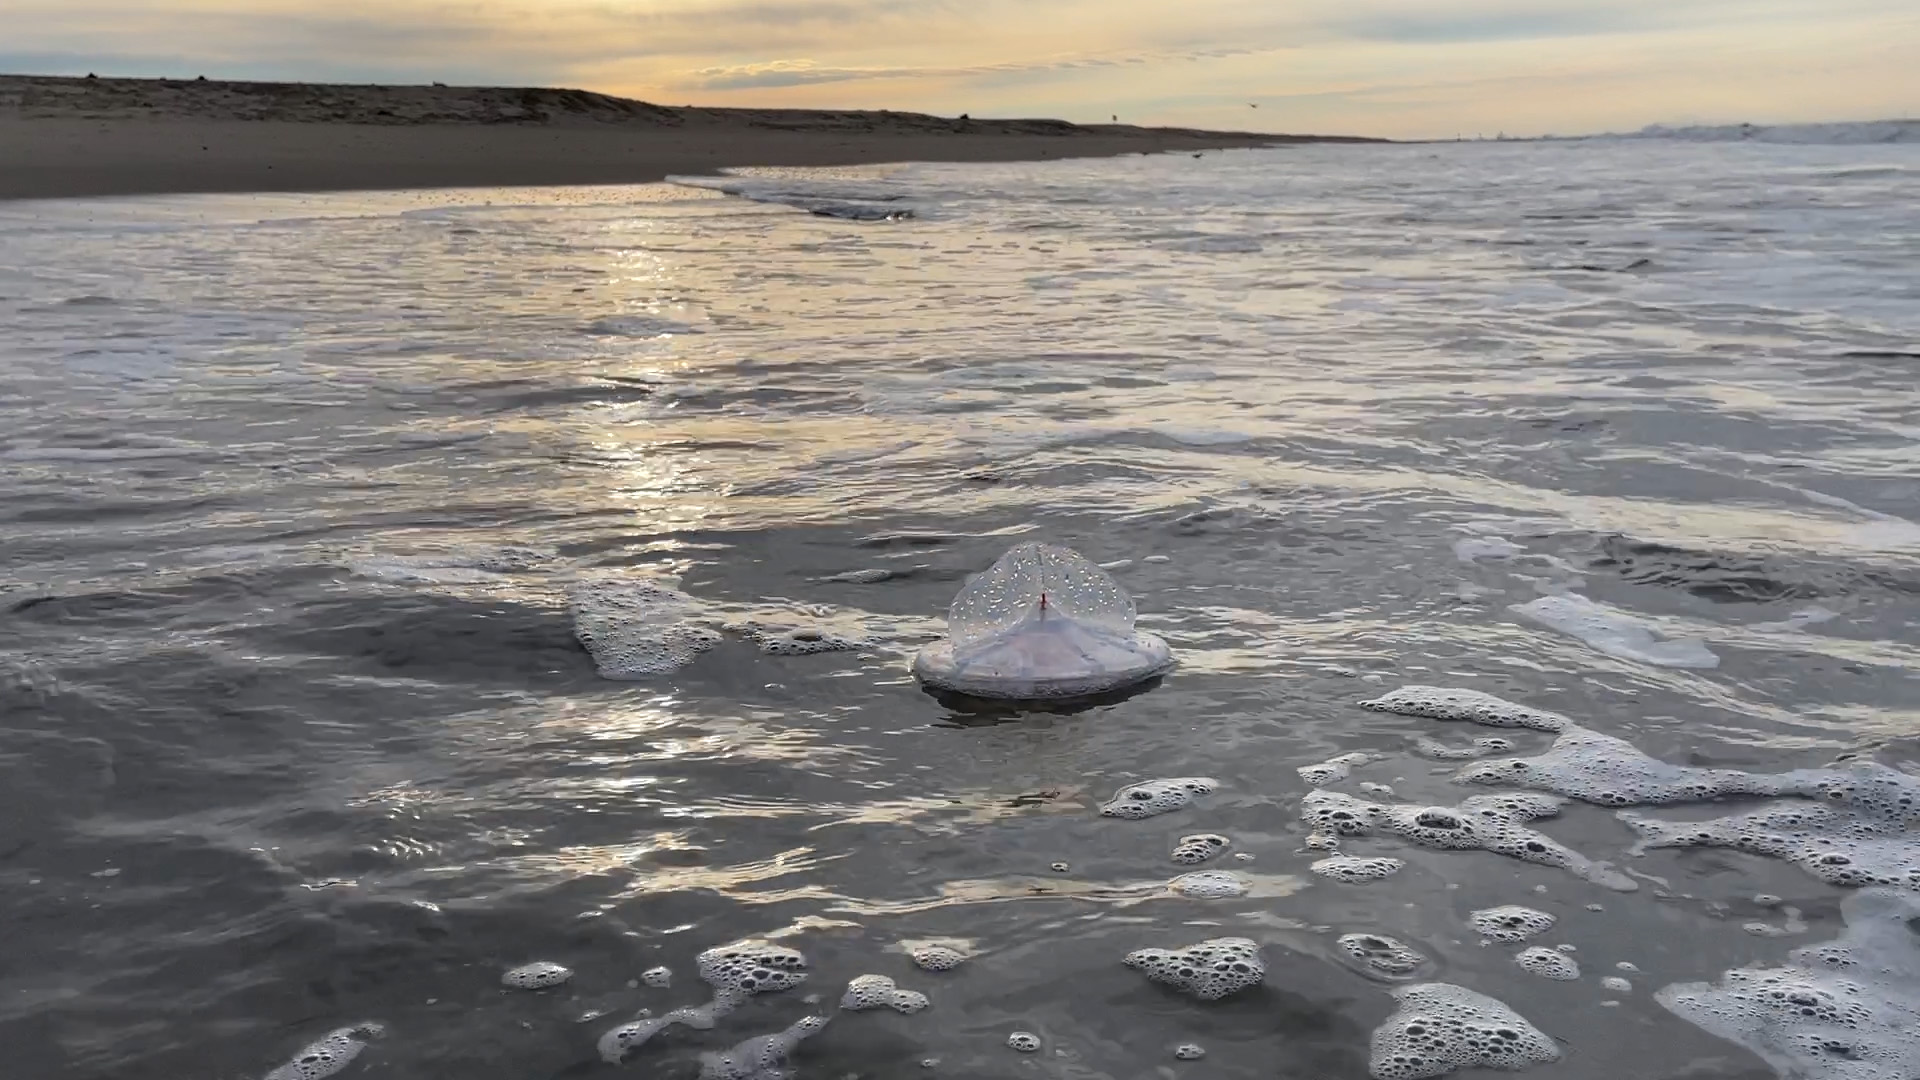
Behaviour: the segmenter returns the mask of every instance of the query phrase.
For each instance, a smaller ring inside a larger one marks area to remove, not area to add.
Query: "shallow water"
[[[1624,895],[1545,866],[1373,841],[1407,868],[1360,887],[1309,874],[1296,768],[1356,750],[1387,754],[1335,787],[1391,783],[1401,800],[1457,802],[1450,766],[1412,755],[1413,740],[1491,734],[1357,707],[1402,682],[1475,687],[1568,715],[1670,760],[1775,771],[1868,752],[1904,764],[1920,737],[1920,148],[1600,143],[1324,148],[1046,164],[752,174],[700,187],[0,204],[0,927],[0,1046],[20,1077],[258,1077],[328,1030],[371,1019],[389,1029],[343,1076],[511,1078],[613,1075],[594,1040],[636,1010],[694,1003],[693,954],[737,936],[774,933],[812,958],[813,982],[637,1052],[623,1071],[692,1076],[697,1054],[784,1027],[867,971],[931,996],[927,1012],[843,1014],[796,1053],[802,1076],[1359,1076],[1392,998],[1341,960],[1339,935],[1381,933],[1430,954],[1434,976],[1507,1001],[1566,1049],[1553,1077],[1765,1077],[1763,1063],[1653,1005],[1650,992],[1834,936],[1841,893],[1786,864],[1723,850],[1624,855],[1632,834],[1602,808],[1575,805],[1541,831],[1644,882]],[[1074,711],[975,707],[922,694],[907,669],[962,581],[1026,538],[1069,545],[1113,570],[1182,667],[1150,691]],[[724,619],[760,618],[859,639],[856,651],[773,656],[734,633],[674,675],[610,682],[574,640],[565,589],[582,572],[665,574]],[[1183,998],[1120,965],[1125,952],[1236,935],[1265,945],[1266,987],[1211,1004]],[[1467,913],[1505,902],[1552,912],[1585,977],[1544,981],[1472,932]],[[1225,833],[1249,894],[1207,901],[1167,893],[1176,839]],[[1144,822],[1098,817],[1096,804],[1133,781],[1214,776],[1219,792]],[[954,972],[917,972],[898,942],[968,941],[977,955]],[[532,995],[500,989],[501,972],[536,959],[574,968],[566,986]],[[1552,624],[1509,609],[1556,592],[1607,616]],[[1785,921],[1763,892],[1799,910],[1805,930],[1769,938],[1741,925]],[[1600,988],[1620,960],[1638,965],[1630,995]],[[657,963],[675,969],[673,989],[628,984]],[[1039,1033],[1041,1054],[1008,1050],[1011,1030]]]

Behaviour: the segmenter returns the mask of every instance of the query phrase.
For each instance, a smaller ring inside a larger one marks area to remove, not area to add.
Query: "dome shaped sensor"
[[[1016,546],[960,590],[948,611],[949,637],[924,648],[913,663],[914,675],[929,688],[980,698],[1011,700],[1041,700],[1090,696],[1123,689],[1164,674],[1175,665],[1171,650],[1160,637],[1135,630],[1135,607],[1130,597],[1106,572],[1077,552],[1058,546],[1028,543]]]

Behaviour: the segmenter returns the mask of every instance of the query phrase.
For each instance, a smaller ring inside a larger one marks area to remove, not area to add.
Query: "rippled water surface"
[[[1651,1004],[1649,991],[1833,936],[1840,892],[1783,863],[1722,850],[1626,854],[1631,834],[1604,809],[1576,805],[1542,830],[1637,877],[1632,894],[1492,855],[1370,844],[1410,864],[1383,882],[1344,886],[1308,873],[1295,768],[1353,750],[1386,754],[1339,785],[1391,784],[1401,800],[1457,802],[1449,766],[1412,754],[1415,738],[1490,734],[1357,708],[1403,682],[1473,687],[1567,714],[1672,761],[1774,770],[1869,754],[1900,765],[1920,742],[1920,147],[1589,145],[1311,148],[1106,161],[779,174],[634,189],[155,199],[0,205],[0,927],[0,1048],[20,1078],[255,1078],[328,1029],[376,1019],[390,1031],[342,1076],[489,1079],[694,1074],[696,1053],[787,1025],[862,972],[887,974],[933,998],[924,1014],[844,1014],[796,1056],[802,1077],[1361,1077],[1389,995],[1338,961],[1339,934],[1387,933],[1430,954],[1437,977],[1507,1000],[1566,1048],[1554,1077],[1766,1077],[1764,1064]],[[963,580],[1024,539],[1064,544],[1109,564],[1182,665],[1148,692],[1075,710],[990,709],[923,695],[907,670]],[[858,650],[782,656],[736,633],[674,675],[607,681],[573,638],[568,583],[608,570],[669,577],[723,621],[753,619],[858,639]],[[697,999],[693,954],[743,935],[770,935],[809,954],[812,983],[754,1001],[709,1033],[675,1030],[616,1070],[593,1047],[609,1024]],[[1228,934],[1265,945],[1267,986],[1208,1005],[1172,994],[1119,965],[1124,952]],[[1478,940],[1465,914],[1501,902],[1554,912],[1587,977],[1545,982]],[[1206,901],[1168,893],[1173,841],[1195,831],[1229,835],[1250,895]],[[1099,818],[1092,807],[1129,782],[1204,774],[1221,787],[1186,810],[1140,822]],[[1511,607],[1560,593],[1602,606],[1610,631],[1533,620]],[[500,972],[533,959],[569,965],[573,982],[538,995],[501,990]],[[938,976],[911,968],[899,942],[959,940],[975,958]],[[1742,929],[1781,916],[1756,894],[1782,895],[1809,927],[1782,940]],[[1598,986],[1619,960],[1639,966],[1631,994]],[[672,990],[631,983],[656,963],[677,971]],[[1041,1035],[1039,1055],[1006,1048],[1013,1029]]]

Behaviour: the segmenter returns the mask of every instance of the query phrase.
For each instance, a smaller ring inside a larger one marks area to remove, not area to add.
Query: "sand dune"
[[[731,165],[832,165],[911,160],[976,161],[1079,157],[1352,139],[1069,123],[1055,120],[950,118],[903,112],[668,107],[573,89],[348,85],[220,81],[0,76],[0,198],[265,190],[282,191],[643,182]]]

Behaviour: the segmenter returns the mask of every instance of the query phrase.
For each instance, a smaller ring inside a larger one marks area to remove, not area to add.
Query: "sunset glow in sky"
[[[1650,123],[1880,119],[1920,114],[1920,2],[1909,0],[867,0],[10,0],[0,72],[155,75],[342,81],[576,86],[666,103],[888,108],[955,114],[1040,116],[1277,131],[1437,137],[1631,130]]]

